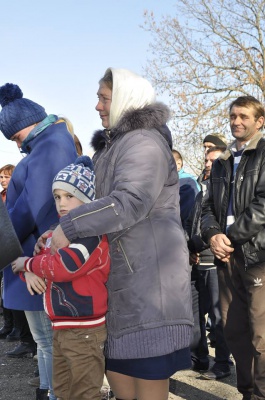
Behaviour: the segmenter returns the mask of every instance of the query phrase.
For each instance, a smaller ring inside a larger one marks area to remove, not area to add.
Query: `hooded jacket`
[[[265,191],[265,141],[262,134],[258,132],[249,143],[244,150],[236,172],[232,202],[234,211],[235,221],[232,225],[230,225],[226,233],[226,223],[227,213],[230,196],[230,184],[232,175],[233,161],[233,156],[230,149],[235,146],[235,142],[230,146],[228,150],[219,157],[213,165],[211,170],[209,196],[208,200],[204,202],[202,212],[202,236],[205,241],[209,243],[210,238],[219,233],[225,233],[231,241],[232,245],[235,249],[235,253],[239,251],[243,252],[246,268],[265,262],[265,199],[264,195]],[[215,259],[216,265],[225,265],[219,260]]]
[[[110,247],[111,269],[107,285],[109,298],[107,318],[108,335],[118,338],[126,334],[152,328],[179,325],[191,327],[192,321],[188,251],[181,223],[179,208],[179,186],[177,169],[163,128],[169,117],[169,109],[161,103],[152,103],[137,109],[130,108],[124,112],[116,125],[110,132],[105,130],[96,132],[93,138],[92,143],[96,151],[94,159],[96,178],[96,201],[73,210],[60,220],[62,228],[70,241],[79,236],[89,236],[107,233]]]

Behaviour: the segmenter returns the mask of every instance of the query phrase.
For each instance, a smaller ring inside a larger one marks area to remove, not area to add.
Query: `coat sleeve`
[[[56,282],[67,282],[88,274],[95,269],[95,264],[98,260],[98,265],[102,268],[106,264],[107,266],[108,254],[108,247],[106,239],[104,239],[103,244],[100,249],[97,247],[100,241],[99,237],[86,239],[80,239],[69,245],[71,246],[60,249],[53,255],[49,253],[42,255],[33,257],[25,261],[25,270],[31,272],[32,272],[41,277]],[[87,264],[87,260],[91,257],[91,262]],[[105,259],[106,263],[101,261]],[[104,253],[104,257],[102,257],[102,253]]]
[[[159,144],[149,136],[141,132],[130,136],[124,143],[117,158],[113,172],[113,191],[107,196],[73,210],[67,215],[61,218],[60,223],[65,234],[71,242],[76,237],[92,236],[120,231],[131,226],[144,219],[153,207],[167,180],[169,175],[169,156],[164,144]]]
[[[208,198],[204,201],[202,205],[201,222],[201,235],[202,239],[205,243],[209,243],[210,238],[215,235],[222,232],[221,228],[216,218],[216,216],[213,198],[212,174],[211,173],[210,179],[210,183],[208,187]],[[216,167],[215,166],[214,164],[212,168]],[[213,168],[212,171],[213,173]]]
[[[249,204],[245,208],[236,219],[234,223],[228,228],[227,235],[231,241],[241,245],[252,239],[254,237],[262,230],[264,230],[265,222],[265,152],[263,152],[263,158],[257,180],[256,184],[253,191],[253,198]],[[247,179],[253,179],[252,177]]]

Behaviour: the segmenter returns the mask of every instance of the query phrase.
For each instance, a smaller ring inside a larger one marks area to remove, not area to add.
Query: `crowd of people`
[[[53,114],[48,115],[41,105],[24,97],[18,85],[8,83],[0,87],[0,130],[7,139],[14,141],[25,156],[16,166],[6,165],[0,169],[1,194],[24,254],[3,269],[1,289],[4,325],[0,330],[0,339],[20,342],[13,350],[7,353],[8,357],[32,357],[37,353],[39,377],[35,400],[98,400],[106,398],[102,390],[103,382],[110,386],[107,396],[120,400],[168,400],[169,378],[177,371],[191,368],[199,372],[207,379],[224,379],[231,374],[230,367],[236,362],[237,387],[244,400],[265,399],[265,317],[263,302],[265,259],[265,189],[263,176],[265,165],[265,141],[262,134],[265,116],[263,105],[253,96],[242,96],[233,101],[229,108],[230,127],[234,141],[229,145],[222,134],[206,134],[204,140],[204,169],[198,178],[184,170],[182,154],[172,146],[172,137],[167,125],[170,118],[170,109],[164,104],[156,101],[155,91],[146,79],[128,70],[108,68],[99,83],[97,108],[103,128],[94,133],[91,143],[94,149],[93,160],[82,154],[82,147],[69,120]],[[208,345],[215,347],[214,364],[210,367]]]

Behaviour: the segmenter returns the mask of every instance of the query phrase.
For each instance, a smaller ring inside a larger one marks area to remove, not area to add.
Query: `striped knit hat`
[[[60,171],[55,177],[53,181],[52,188],[52,192],[56,189],[60,189],[65,191],[71,194],[80,200],[85,203],[89,203],[95,199],[95,175],[92,160],[87,156],[78,157],[75,163],[71,164]]]

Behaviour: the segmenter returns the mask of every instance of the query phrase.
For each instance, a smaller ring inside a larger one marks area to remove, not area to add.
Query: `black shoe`
[[[0,330],[0,339],[6,339],[7,335],[11,333],[12,329],[12,327],[9,327],[4,325]]]
[[[36,400],[49,400],[48,391],[49,390],[43,389],[41,389],[37,388],[36,391]]]
[[[20,340],[20,331],[19,329],[14,327],[10,333],[6,336],[6,340],[9,341],[16,341]]]
[[[196,361],[192,359],[192,365],[191,369],[195,371],[208,371],[209,367],[209,361],[204,361],[196,360]]]
[[[230,367],[228,366],[220,366],[215,364],[209,371],[202,374],[202,375],[205,379],[214,380],[220,380],[225,378],[231,375]]]
[[[29,358],[33,358],[34,355],[36,351],[34,345],[25,342],[21,342],[15,349],[6,353],[8,357],[17,358],[25,358],[23,357]]]

